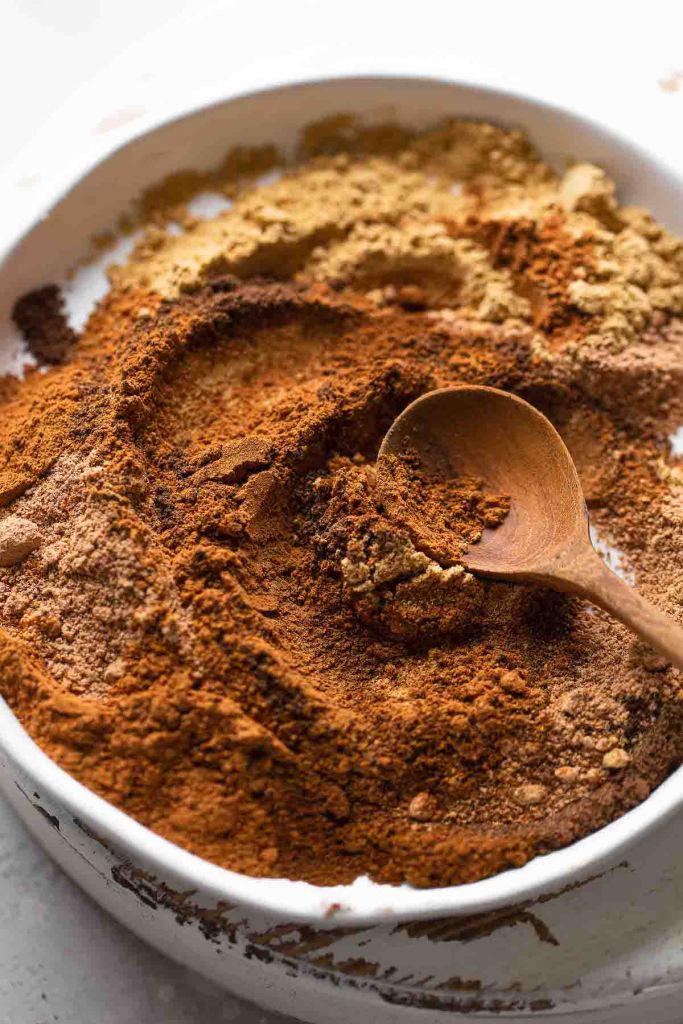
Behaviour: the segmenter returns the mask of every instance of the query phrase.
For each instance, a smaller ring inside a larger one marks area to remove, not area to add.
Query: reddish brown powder
[[[477,879],[583,836],[642,800],[681,760],[683,723],[679,675],[603,613],[559,594],[477,580],[441,542],[473,543],[480,528],[499,522],[508,505],[471,481],[424,478],[423,466],[397,467],[420,484],[420,515],[434,534],[426,546],[378,488],[374,459],[394,416],[424,391],[461,382],[493,385],[523,396],[552,418],[577,463],[594,525],[617,546],[644,593],[679,618],[683,607],[683,477],[666,436],[683,421],[683,245],[642,210],[618,206],[612,183],[598,167],[578,163],[559,176],[543,164],[521,133],[453,119],[420,136],[394,125],[368,129],[341,115],[306,131],[298,165],[285,167],[273,147],[233,151],[213,172],[177,174],[142,198],[132,220],[150,227],[78,340],[65,324],[58,290],[48,287],[19,301],[15,315],[38,362],[60,364],[0,384],[0,688],[35,739],[76,777],[166,837],[234,870],[330,883],[367,873],[380,880],[432,886]],[[202,222],[183,205],[202,188],[218,189],[233,205],[223,215]]]
[[[642,589],[675,611],[681,598],[679,573],[680,513],[660,472],[665,401],[674,416],[680,389],[681,328],[663,325],[648,344],[669,347],[667,374],[628,364],[554,364],[537,357],[531,332],[376,307],[362,298],[324,288],[221,279],[171,302],[137,289],[114,293],[102,304],[68,364],[7,391],[0,434],[0,490],[9,513],[37,524],[41,545],[12,567],[0,568],[0,677],[3,694],[44,749],[83,782],[166,837],[218,863],[253,874],[342,883],[364,873],[385,881],[438,885],[477,879],[585,834],[640,801],[680,761],[682,716],[677,676],[605,615],[561,595],[479,581],[417,558],[409,536],[387,516],[375,488],[373,463],[380,441],[396,414],[423,391],[461,381],[492,384],[525,395],[553,418],[576,457],[595,514],[637,565]]]
[[[490,493],[484,489],[484,481],[456,473],[439,452],[432,453],[428,463],[423,457],[427,453],[409,449],[399,456],[386,456],[384,475],[383,499],[391,507],[392,520],[401,522],[409,532],[415,544],[444,566],[459,563],[469,547],[481,540],[484,529],[494,529],[502,523],[510,508],[510,497]]]
[[[481,223],[473,218],[466,226],[466,231],[489,249],[494,266],[509,269],[513,275],[520,293],[530,301],[532,324],[542,331],[547,339],[555,344],[582,339],[590,330],[590,319],[570,301],[569,288],[578,271],[584,274],[594,266],[595,258],[591,239],[583,236],[573,237],[568,231],[563,214],[553,213],[537,223],[527,218]],[[447,225],[457,235],[462,229],[456,225]]]

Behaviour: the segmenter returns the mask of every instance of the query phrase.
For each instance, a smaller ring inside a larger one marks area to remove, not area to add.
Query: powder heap
[[[364,464],[361,455],[355,462],[336,456],[328,467],[328,473],[314,481],[315,497],[313,519],[320,564],[335,572],[341,569],[342,597],[349,602],[359,620],[398,637],[416,640],[439,634],[461,634],[472,629],[479,619],[484,589],[460,564],[443,565],[429,556],[416,544],[414,532],[386,512],[386,487],[379,491],[374,467]],[[477,522],[476,510],[461,511],[451,538],[457,546]],[[388,469],[389,474],[395,460],[390,458]]]
[[[611,184],[599,169],[579,164],[557,177],[519,133],[457,120],[417,137],[394,125],[368,131],[341,117],[306,132],[297,162],[274,174],[274,151],[229,157],[209,179],[234,205],[216,218],[198,223],[181,205],[206,184],[201,175],[180,176],[143,199],[139,209],[154,222],[79,337],[59,350],[60,365],[3,383],[0,439],[0,689],[29,731],[50,755],[87,785],[173,842],[237,871],[330,884],[368,874],[377,880],[426,886],[472,881],[584,836],[645,798],[681,761],[683,729],[680,676],[607,615],[565,595],[480,580],[424,548],[382,503],[374,465],[381,439],[399,412],[426,390],[462,382],[492,385],[520,394],[550,416],[575,458],[595,524],[621,550],[643,593],[680,618],[683,478],[666,440],[683,417],[683,247],[644,211],[619,207]],[[17,307],[39,359],[51,332],[65,338],[53,291]],[[473,534],[505,516],[506,504],[468,482]]]
[[[510,509],[509,496],[493,494],[484,489],[484,482],[462,473],[455,472],[448,457],[432,445],[423,444],[419,452],[405,443],[401,455],[385,455],[382,460],[382,497],[394,520],[403,523],[421,548],[441,563],[458,563],[470,547],[480,541],[485,529],[496,529],[504,520]]]

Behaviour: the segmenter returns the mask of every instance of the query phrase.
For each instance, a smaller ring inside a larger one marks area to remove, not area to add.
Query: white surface
[[[664,0],[646,5],[576,2],[547,22],[544,5],[424,0],[416,6],[380,0],[333,5],[325,0],[262,1],[249,3],[170,0],[106,3],[89,0],[4,0],[0,13],[2,113],[0,151],[0,224],[5,237],[29,220],[43,190],[77,160],[92,158],[150,120],[236,89],[284,77],[378,70],[458,75],[465,72],[489,83],[513,85],[608,121],[683,168],[680,134],[683,91],[665,91],[660,84],[683,66],[683,9]],[[25,835],[8,810],[0,808],[0,1024],[43,1024],[57,1019],[63,1024],[201,1024],[224,1020],[254,1023],[273,1019],[257,1011],[244,1011],[236,1002],[171,965],[127,935],[73,888]]]
[[[86,898],[25,831],[4,800],[0,804],[0,1021],[4,1024],[207,1024],[273,1024],[281,1018],[255,1010],[199,977],[164,958],[114,922],[98,905]]]

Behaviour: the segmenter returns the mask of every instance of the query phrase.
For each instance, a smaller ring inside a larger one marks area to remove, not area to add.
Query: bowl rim
[[[529,901],[583,881],[617,862],[626,849],[652,832],[683,805],[683,768],[678,768],[641,803],[605,826],[566,847],[535,857],[524,865],[472,883],[423,889],[378,883],[362,878],[349,885],[325,886],[279,878],[256,878],[215,865],[158,835],[69,775],[36,744],[0,695],[0,752],[29,779],[43,801],[47,797],[108,841],[113,852],[166,880],[170,876],[179,887],[199,891],[203,899],[235,903],[285,920],[360,927],[403,920],[472,914]],[[140,139],[238,101],[293,90],[317,88],[334,83],[378,83],[405,87],[418,85],[453,88],[454,100],[476,96],[495,102],[512,100],[587,129],[654,169],[683,194],[683,177],[665,160],[644,150],[639,144],[601,122],[515,88],[485,85],[472,78],[370,72],[305,78],[289,77],[282,81],[237,89],[209,103],[199,102],[149,124],[142,124],[89,161],[74,161],[56,181],[48,198],[24,229],[0,250],[0,276],[6,261],[42,220],[101,165]]]

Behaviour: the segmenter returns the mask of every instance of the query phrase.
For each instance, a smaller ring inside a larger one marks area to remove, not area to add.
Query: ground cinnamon
[[[307,133],[304,161],[268,185],[230,184],[234,207],[216,219],[162,235],[163,212],[59,366],[4,385],[0,444],[0,562],[0,688],[36,740],[72,774],[167,838],[237,871],[335,884],[360,876],[424,886],[475,880],[584,835],[639,802],[681,761],[683,718],[679,676],[603,613],[562,595],[475,579],[457,564],[442,564],[386,512],[376,487],[374,462],[382,437],[397,414],[423,391],[459,382],[485,383],[521,394],[551,417],[575,457],[597,527],[623,550],[643,592],[681,616],[682,481],[665,439],[682,415],[681,246],[641,211],[623,210],[597,168],[554,177],[517,133],[455,122],[423,137],[389,129],[374,138],[343,121]],[[477,486],[470,493],[480,526],[505,514],[504,502],[488,506]]]
[[[470,547],[480,542],[485,529],[496,529],[504,520],[510,509],[509,496],[492,493],[484,485],[484,481],[456,471],[444,453],[433,447],[429,450],[424,442],[420,452],[408,445],[400,455],[384,455],[383,503],[388,506],[393,521],[404,526],[417,546],[443,565],[459,564]],[[427,462],[424,457],[427,452],[430,456]]]

